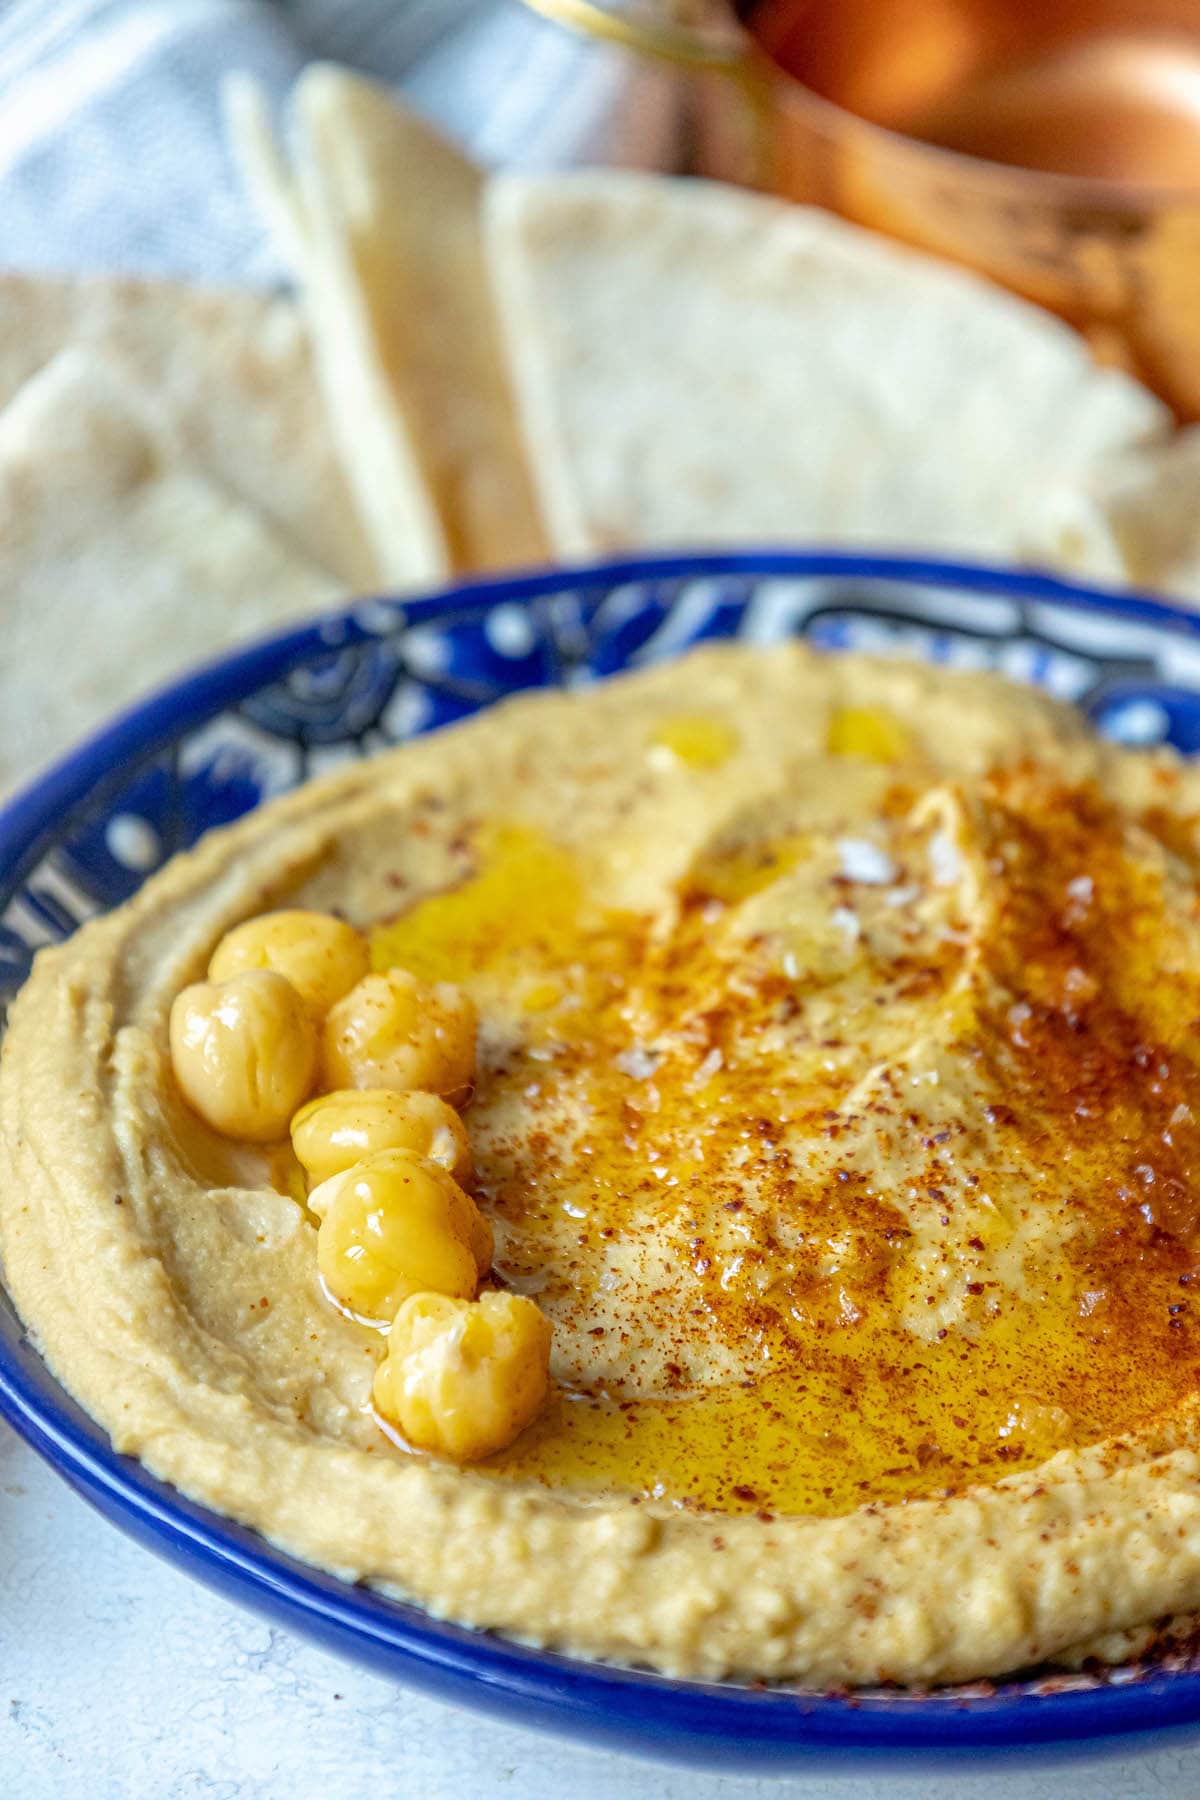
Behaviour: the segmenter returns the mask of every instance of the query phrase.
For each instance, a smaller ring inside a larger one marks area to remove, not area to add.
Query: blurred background
[[[675,167],[682,156],[681,78],[618,47],[597,44],[531,12],[516,0],[10,0],[0,11],[0,265],[41,270],[94,268],[264,283],[282,278],[259,223],[251,216],[223,146],[219,104],[220,80],[232,69],[250,69],[281,97],[307,61],[328,58],[396,84],[416,106],[485,163],[551,168],[579,160],[608,160],[650,167]]]
[[[219,86],[230,68],[249,69],[280,99],[306,61],[329,58],[392,83],[484,165],[549,168],[590,161],[735,176],[809,200],[977,267],[1087,328],[1103,359],[1124,362],[1189,418],[1200,415],[1200,200],[1200,8],[1188,0],[727,0],[535,0],[544,13],[662,19],[673,9],[709,22],[699,39],[733,49],[725,72],[688,68],[574,31],[511,0],[11,0],[0,11],[0,265],[37,270],[100,268],[271,284],[283,273],[238,188],[220,137]],[[760,49],[747,60],[735,14],[747,22]]]

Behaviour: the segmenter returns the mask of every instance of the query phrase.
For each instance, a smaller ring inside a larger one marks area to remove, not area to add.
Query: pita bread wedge
[[[397,104],[385,90],[333,66],[316,65],[305,72],[292,97],[294,169],[290,171],[272,141],[261,98],[243,84],[230,92],[231,135],[265,218],[296,269],[317,349],[331,425],[383,574],[397,582],[438,579],[452,572],[529,564],[545,559],[546,546],[516,429],[514,408],[488,293],[480,235],[481,175],[449,142]]]
[[[734,540],[866,544],[987,555],[1019,555],[1034,536],[1047,488],[1080,484],[1108,454],[1165,436],[1170,416],[1148,392],[1121,372],[1096,368],[1080,338],[1051,317],[978,279],[810,210],[714,184],[610,171],[552,176],[501,175],[489,186],[485,227],[492,280],[516,383],[528,455],[557,552],[576,558],[633,545],[677,547]]]
[[[1171,439],[1108,457],[1095,468],[1086,483],[1047,493],[1039,540],[1045,559],[1071,573],[1118,586],[1131,586],[1200,607],[1200,425],[1178,431]]]
[[[72,345],[96,354],[129,389],[143,392],[157,431],[182,460],[204,471],[269,519],[298,551],[359,592],[375,584],[378,576],[330,440],[302,320],[293,302],[261,293],[187,286],[176,282],[105,276],[55,278],[0,273],[0,406],[61,350]]]
[[[1127,456],[1103,473],[1096,485],[1096,498],[1119,549],[1129,579],[1135,584],[1200,605],[1200,425],[1179,432],[1170,444],[1149,452]]]
[[[341,587],[286,544],[263,518],[201,475],[174,465],[130,400],[120,376],[88,351],[69,349],[52,359],[0,413],[0,637],[4,645],[3,705],[0,709],[0,790],[10,786],[114,710],[197,659],[283,622],[334,605]]]

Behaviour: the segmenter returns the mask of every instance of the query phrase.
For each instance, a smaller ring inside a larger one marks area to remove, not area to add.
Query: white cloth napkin
[[[679,113],[674,78],[640,65],[629,53],[594,44],[531,14],[518,0],[10,0],[0,11],[0,264],[31,270],[114,269],[271,284],[283,274],[244,200],[223,148],[218,99],[222,77],[233,68],[247,68],[281,96],[306,60],[336,59],[399,86],[417,107],[461,140],[482,162],[543,166],[593,158],[670,167]]]

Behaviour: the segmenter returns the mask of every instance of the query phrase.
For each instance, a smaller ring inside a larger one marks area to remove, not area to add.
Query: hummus
[[[530,696],[302,789],[180,855],[129,903],[43,955],[14,1008],[0,1071],[0,1246],[6,1283],[52,1369],[128,1455],[296,1554],[418,1600],[433,1612],[576,1653],[691,1675],[933,1683],[998,1674],[1100,1642],[1118,1655],[1134,1627],[1200,1604],[1200,773],[1174,758],[1102,745],[1073,711],[993,677],[848,656],[826,659],[795,646],[716,649],[581,693]],[[407,1452],[382,1435],[369,1402],[384,1340],[328,1303],[290,1149],[231,1144],[187,1109],[170,1073],[167,1012],[230,926],[278,905],[338,910],[370,931],[375,964],[462,986],[480,1015],[478,1088],[465,1114],[500,1283],[535,1298],[554,1326],[551,1402],[512,1448],[468,1469]]]

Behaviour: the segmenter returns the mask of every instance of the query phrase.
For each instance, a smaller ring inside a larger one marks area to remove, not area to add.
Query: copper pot
[[[835,0],[583,0],[529,0],[541,13],[693,71],[696,172],[722,176],[812,203],[972,267],[1062,315],[1089,334],[1101,355],[1134,369],[1186,417],[1200,417],[1200,6],[1193,0]]]

